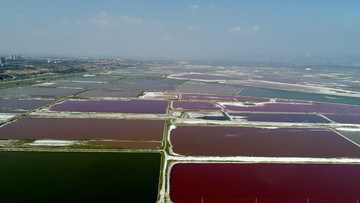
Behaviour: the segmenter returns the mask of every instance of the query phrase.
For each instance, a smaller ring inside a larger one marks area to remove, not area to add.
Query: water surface
[[[284,202],[289,203],[297,202],[301,203],[314,202],[355,202],[360,199],[360,165],[322,164],[232,164],[221,164],[209,163],[197,164],[188,163],[184,164],[175,164],[171,170],[170,177],[170,197],[173,202],[188,202],[192,203],[207,202],[237,202],[280,203]]]
[[[140,91],[125,91],[107,90],[102,90],[99,89],[95,90],[90,90],[82,93],[77,96],[84,97],[121,97],[136,97],[142,92]]]
[[[162,140],[165,121],[159,120],[135,120],[113,119],[82,119],[78,118],[74,119],[70,118],[27,118],[15,122],[0,128],[0,138],[9,139],[113,139],[136,140]]]
[[[168,101],[150,100],[130,100],[126,101],[122,100],[67,100],[63,102],[49,107],[49,110],[54,111],[60,111],[83,112],[96,112],[119,113],[132,113],[153,114],[166,114],[167,109],[168,105]]]
[[[281,122],[302,123],[330,123],[330,121],[318,115],[312,114],[281,114],[267,113],[269,114],[261,113],[229,113],[229,115],[234,118],[232,119],[239,120],[250,121],[271,122]]]
[[[172,107],[173,109],[182,110],[197,110],[214,111],[221,111],[222,109],[209,102],[205,102],[187,101],[173,101],[172,103]]]
[[[336,103],[345,104],[360,105],[360,99],[355,97],[351,97],[339,96],[331,95],[319,94],[311,93],[297,92],[281,90],[276,90],[260,88],[250,87],[244,87],[242,91],[238,95],[247,96],[259,97],[274,98],[291,99],[295,100],[299,100],[316,101],[323,102]]]
[[[199,126],[177,126],[170,134],[170,139],[174,152],[182,155],[193,156],[248,156],[271,157],[319,157],[323,158],[340,157],[360,157],[360,147],[350,142],[346,139],[331,130],[316,128],[283,128],[273,129],[246,127],[221,127]]]
[[[68,96],[76,93],[82,90],[73,89],[55,88],[46,88],[24,87],[20,87],[18,88],[7,89],[5,90],[0,92],[1,95],[23,95],[42,96]]]
[[[68,153],[46,152],[0,152],[0,193],[2,202],[156,202],[158,190],[159,175],[160,167],[160,154],[124,153]]]

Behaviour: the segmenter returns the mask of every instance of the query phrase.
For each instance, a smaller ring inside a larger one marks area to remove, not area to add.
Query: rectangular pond
[[[221,111],[222,109],[209,102],[205,102],[187,101],[173,101],[172,104],[172,108],[178,110],[196,110],[213,111]]]
[[[127,89],[144,90],[165,91],[175,90],[175,87],[180,84],[184,81],[180,81],[168,79],[149,79],[143,78],[145,79],[126,79],[120,80],[115,83],[107,84],[103,86],[102,87],[102,88],[111,89]]]
[[[213,203],[218,202],[281,203],[338,202],[344,203],[351,202],[355,203],[360,200],[360,165],[322,164],[245,164],[196,163],[181,163],[173,165],[170,175],[170,197],[173,202],[185,202],[192,203],[209,202]]]
[[[360,115],[332,115],[328,114],[330,115],[324,115],[328,118],[335,122],[339,123],[356,124],[360,124]]]
[[[54,87],[59,87],[76,88],[89,88],[101,85],[102,84],[90,82],[89,83],[83,82],[75,82],[59,81],[55,81],[53,82],[43,84],[39,84],[39,86]]]
[[[116,202],[120,201],[125,202],[156,202],[158,190],[161,154],[143,153],[72,153],[66,152],[62,153],[52,152],[0,152],[0,190],[2,202]]]
[[[26,99],[8,99],[0,98],[0,108],[22,109],[26,110],[39,108],[40,107],[51,103],[55,101],[54,99],[30,99],[32,98]]]
[[[185,74],[178,75],[176,76],[172,76],[175,78],[187,79],[202,80],[216,81],[221,80],[234,80],[238,79],[238,78],[222,75],[207,74],[193,73],[187,73]]]
[[[118,78],[112,78],[96,77],[74,77],[66,79],[69,81],[77,82],[75,81],[88,82],[112,82],[118,80]]]
[[[316,101],[321,102],[338,103],[343,104],[360,105],[360,99],[355,97],[349,97],[332,95],[318,94],[312,93],[298,92],[292,91],[276,90],[259,88],[251,87],[244,87],[242,91],[238,95],[247,96],[259,97],[274,98],[279,98],[288,99],[301,100]]]
[[[185,100],[199,100],[218,101],[244,101],[251,102],[249,101],[258,102],[267,102],[270,100],[265,98],[252,97],[248,97],[232,96],[218,95],[200,94],[182,94],[182,99]]]
[[[42,96],[68,96],[76,93],[82,90],[74,89],[54,88],[49,88],[31,87],[21,87],[17,88],[7,89],[0,92],[1,95],[23,95]]]
[[[233,95],[236,95],[241,89],[241,88],[228,85],[220,84],[207,83],[193,82],[187,82],[185,83],[180,85],[176,87],[175,92],[184,93],[194,93],[213,94]]]
[[[112,97],[116,98],[119,97],[134,98],[138,96],[141,92],[142,91],[124,91],[108,90],[94,89],[82,93],[77,96],[82,97]]]
[[[286,114],[266,113],[229,113],[229,114],[234,120],[245,121],[249,121],[270,122],[281,122],[300,123],[330,123],[330,121],[321,116],[314,114]]]
[[[320,90],[313,87],[304,85],[299,85],[286,83],[267,81],[262,78],[261,79],[249,80],[241,80],[225,81],[229,84],[245,86],[251,87],[262,88],[266,88],[278,90],[292,91],[309,92],[317,92]]]
[[[273,103],[265,103],[254,105],[233,104],[229,103],[224,104],[225,108],[229,111],[243,111],[266,112],[283,112],[304,113],[317,113],[324,114],[322,113],[329,114],[360,114],[360,106],[345,105],[339,104],[322,103],[312,102],[300,102],[294,101],[278,102]]]
[[[29,118],[20,120],[0,128],[0,138],[5,139],[112,139],[135,140],[162,140],[165,121],[159,120],[134,120],[112,119],[77,119],[65,118],[67,119],[59,118]]]
[[[126,100],[128,101],[120,100],[67,100],[63,102],[49,107],[49,110],[54,111],[60,111],[83,112],[95,112],[118,113],[132,113],[153,114],[166,114],[167,109],[168,105],[168,101],[154,100]]]
[[[128,68],[118,69],[108,71],[108,74],[117,75],[125,75],[129,74],[132,75],[132,74],[145,71],[147,69],[140,67],[132,67]]]
[[[337,157],[360,157],[360,147],[350,142],[331,130],[316,128],[281,128],[273,129],[246,127],[223,127],[201,126],[177,126],[175,129],[171,130],[170,137],[173,151],[178,154],[189,156],[247,156],[270,157],[320,157],[324,158]]]

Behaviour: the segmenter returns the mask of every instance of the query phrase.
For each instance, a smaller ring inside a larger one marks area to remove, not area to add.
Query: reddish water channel
[[[177,164],[172,167],[170,178],[170,196],[172,201],[177,203],[180,202],[194,203],[207,202],[205,203],[225,202],[280,203],[290,203],[297,202],[301,203],[340,202],[351,202],[356,203],[360,198],[360,165],[297,164]]]
[[[174,152],[182,155],[203,156],[249,156],[272,157],[321,157],[325,158],[330,157],[360,157],[360,147],[352,143],[331,130],[312,128],[289,128],[269,129],[246,127],[220,127],[198,126],[181,126],[171,131],[170,138]]]

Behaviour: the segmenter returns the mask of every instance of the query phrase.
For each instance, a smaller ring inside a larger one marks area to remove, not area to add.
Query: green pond
[[[320,102],[337,103],[341,104],[360,105],[360,99],[355,97],[336,96],[332,95],[319,94],[311,93],[297,92],[280,90],[276,90],[260,88],[248,87],[244,87],[244,89],[237,95],[246,96],[260,97],[271,98],[277,98],[286,99],[301,100],[316,101]]]
[[[153,153],[99,153],[33,152],[0,152],[0,196],[1,202],[156,202],[157,198],[161,155]]]

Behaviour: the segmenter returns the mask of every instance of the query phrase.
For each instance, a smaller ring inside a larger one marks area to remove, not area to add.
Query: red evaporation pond
[[[9,139],[97,139],[95,138],[104,139],[117,139],[140,140],[162,140],[163,137],[164,121],[158,120],[131,120],[109,119],[70,119],[48,118],[29,118],[27,119],[23,119],[0,128],[0,138]]]
[[[90,144],[88,145],[101,146],[108,146],[124,148],[143,149],[159,148],[163,145],[162,144],[161,142],[124,142],[106,141],[90,141],[86,143]]]
[[[299,202],[303,203],[312,202],[357,202],[360,198],[360,165],[316,164],[220,164],[208,163],[198,164],[187,163],[183,164],[176,164],[172,167],[170,175],[170,197],[173,202],[187,202],[191,203],[208,202],[251,202],[263,203],[267,202],[276,203],[295,203]]]
[[[343,123],[356,124],[360,124],[360,115],[325,115],[325,116],[333,121],[337,122],[338,123]]]
[[[171,131],[170,138],[173,147],[173,151],[178,154],[196,156],[249,156],[272,157],[360,157],[360,148],[331,130],[325,129],[309,128],[289,128],[269,129],[246,127],[221,127],[199,126],[179,126]]]
[[[187,100],[207,100],[226,101],[245,101],[264,102],[268,102],[269,100],[270,99],[252,97],[238,96],[233,96],[217,95],[213,95],[195,94],[182,94],[182,99]]]
[[[158,114],[166,114],[167,107],[168,105],[168,101],[150,100],[130,100],[126,101],[112,100],[68,100],[61,103],[49,107],[49,110],[54,111],[62,111],[85,112],[98,112],[121,113],[137,113]]]
[[[173,109],[184,110],[198,110],[215,111],[221,111],[222,109],[209,102],[197,102],[179,101],[173,101],[172,103],[172,107]]]
[[[229,113],[230,116],[235,120],[255,121],[266,122],[283,122],[302,123],[330,123],[330,121],[318,115],[312,114],[284,114],[264,113]]]
[[[234,105],[227,105],[229,104],[224,105],[228,111],[246,111],[267,112],[294,112],[317,113],[327,113],[350,114],[360,114],[360,106],[356,106],[337,104],[322,103],[310,102],[282,102],[278,103],[265,103],[261,105],[238,106]]]

